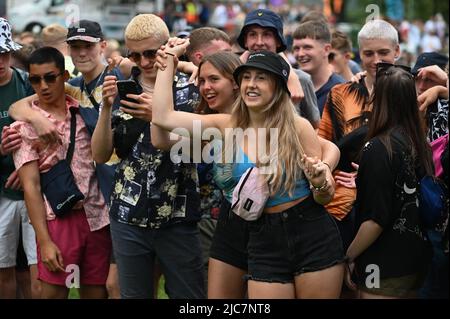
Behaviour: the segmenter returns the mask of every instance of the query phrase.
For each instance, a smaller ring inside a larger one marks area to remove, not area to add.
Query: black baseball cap
[[[426,52],[428,53],[423,53],[418,56],[416,63],[411,71],[412,75],[417,75],[420,69],[428,66],[435,65],[439,66],[442,69],[444,69],[450,59],[446,56],[435,52]]]
[[[258,9],[248,13],[245,19],[244,24],[239,35],[237,39],[238,44],[243,48],[247,49],[245,46],[245,35],[247,30],[249,26],[254,25],[258,25],[262,27],[268,27],[273,29],[279,40],[281,45],[277,48],[277,52],[281,52],[286,50],[287,46],[286,41],[283,35],[283,23],[281,18],[277,14],[270,10],[266,9]]]
[[[104,36],[102,30],[100,26],[97,22],[88,20],[80,20],[69,27],[66,41],[68,42],[77,40],[89,42],[97,43],[103,40]]]
[[[260,52],[255,52],[249,55],[247,62],[237,67],[233,73],[234,78],[236,82],[240,85],[238,81],[239,74],[248,68],[254,68],[259,69],[270,72],[276,76],[281,80],[282,86],[286,91],[290,95],[287,85],[290,69],[289,65],[282,57],[275,53],[268,51],[258,51]]]

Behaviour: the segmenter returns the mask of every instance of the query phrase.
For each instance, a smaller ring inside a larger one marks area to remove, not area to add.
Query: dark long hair
[[[387,149],[390,157],[392,156],[392,149],[389,134],[394,128],[400,128],[411,146],[413,155],[419,162],[427,174],[433,175],[433,167],[430,147],[426,139],[423,123],[419,115],[419,109],[415,87],[414,78],[410,73],[399,67],[392,66],[388,69],[377,72],[377,76],[373,93],[372,100],[373,109],[367,139],[369,140],[374,137],[378,136]]]

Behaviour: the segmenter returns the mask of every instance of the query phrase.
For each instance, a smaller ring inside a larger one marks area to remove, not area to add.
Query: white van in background
[[[67,27],[73,22],[81,19],[85,19],[95,21],[101,25],[106,38],[113,38],[119,40],[123,40],[123,33],[125,28],[128,23],[138,12],[139,5],[137,1],[115,0],[34,0],[27,2],[20,1],[20,3],[8,5],[7,12],[7,17],[13,28],[17,32],[29,31],[39,34],[43,27],[53,23],[57,23]],[[150,7],[146,6],[147,10]]]

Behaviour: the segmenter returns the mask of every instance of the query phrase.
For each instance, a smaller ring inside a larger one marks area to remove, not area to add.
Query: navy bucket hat
[[[281,52],[286,50],[287,46],[286,41],[283,35],[283,23],[281,18],[277,14],[272,11],[265,9],[258,9],[248,13],[245,19],[244,24],[239,35],[237,39],[238,44],[243,48],[247,49],[245,46],[245,35],[249,26],[254,25],[258,25],[262,27],[267,27],[273,29],[281,45],[277,48],[277,52]]]

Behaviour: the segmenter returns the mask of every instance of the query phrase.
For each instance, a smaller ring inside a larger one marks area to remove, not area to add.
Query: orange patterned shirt
[[[334,86],[329,94],[322,116],[319,128],[318,135],[337,144],[338,141],[344,136],[361,126],[361,119],[364,111],[368,111],[368,93],[366,87],[361,83],[345,83]],[[340,185],[336,185],[335,194],[333,200],[324,207],[338,220],[342,220],[351,210],[356,199],[356,189],[348,188]],[[334,176],[341,171],[334,170]]]

